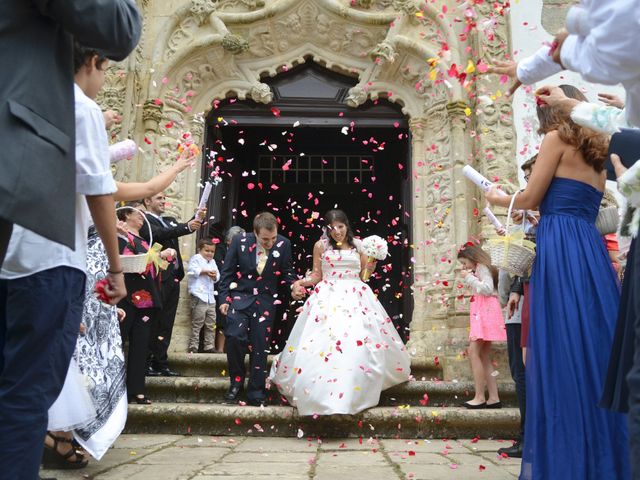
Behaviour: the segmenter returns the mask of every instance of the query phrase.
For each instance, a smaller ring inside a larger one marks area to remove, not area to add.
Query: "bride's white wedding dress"
[[[300,313],[282,353],[274,361],[270,375],[270,381],[302,415],[354,414],[378,404],[381,391],[408,380],[410,376],[410,357],[390,318],[367,284],[360,280],[360,255],[356,249],[342,250],[326,249],[322,255],[322,281],[317,284]]]

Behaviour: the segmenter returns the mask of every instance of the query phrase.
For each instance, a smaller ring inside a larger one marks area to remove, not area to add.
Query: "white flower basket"
[[[618,207],[612,206],[608,207],[600,209],[595,223],[596,227],[601,235],[605,235],[617,232],[619,221]]]
[[[120,262],[124,273],[142,273],[146,271],[148,260],[147,252],[142,254],[128,255],[120,255]],[[153,242],[153,238],[151,226],[144,212],[134,207],[119,207],[115,211],[126,209],[136,210],[141,214],[149,229],[149,234],[150,238],[149,245],[149,250]]]
[[[511,235],[509,230],[511,219],[511,215],[515,199],[519,192],[513,195],[508,211],[506,229],[507,234],[502,237],[498,237],[489,239],[489,245],[488,249],[491,256],[493,266],[506,271],[513,275],[520,276],[526,275],[529,271],[535,259],[535,248],[531,242],[524,240],[524,229],[525,221],[522,222],[522,236],[518,238]]]

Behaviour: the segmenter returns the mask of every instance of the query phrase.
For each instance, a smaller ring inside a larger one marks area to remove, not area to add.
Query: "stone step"
[[[155,402],[188,403],[222,403],[224,393],[228,390],[229,382],[227,378],[217,377],[146,377],[146,395]],[[413,380],[384,391],[381,396],[380,405],[385,406],[411,405],[418,406],[425,402],[425,393],[428,399],[427,405],[440,407],[451,405],[457,406],[472,396],[473,386],[472,382],[453,382]],[[517,406],[514,383],[499,384],[499,389],[502,403],[506,406],[513,407]],[[274,398],[280,397],[276,394]]]
[[[457,407],[375,407],[355,415],[337,415],[317,417],[299,416],[294,408],[285,406],[252,407],[248,406],[212,404],[156,403],[152,405],[130,405],[126,433],[222,435],[325,437],[343,438],[347,437],[414,438],[515,438],[519,428],[519,414],[517,408],[505,408],[498,410],[469,410]]]
[[[224,377],[228,375],[227,359],[225,354],[211,354],[195,353],[197,354],[175,352],[170,354],[170,364],[171,368],[186,377]],[[422,380],[438,379],[442,379],[442,370],[440,365],[433,357],[425,360],[413,359],[411,367],[414,378]],[[268,358],[268,364],[270,367],[273,357],[271,354]],[[248,356],[245,364],[248,366]]]

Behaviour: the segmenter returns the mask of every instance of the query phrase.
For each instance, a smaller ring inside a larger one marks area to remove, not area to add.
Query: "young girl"
[[[497,269],[491,265],[491,258],[480,246],[469,242],[460,249],[457,256],[462,265],[461,275],[474,292],[470,305],[470,344],[468,352],[475,384],[475,397],[462,405],[468,409],[501,408],[496,379],[493,375],[494,370],[491,361],[491,342],[496,341],[506,342],[506,332],[502,313],[496,290],[498,275]],[[488,400],[485,395],[485,385],[489,394]]]

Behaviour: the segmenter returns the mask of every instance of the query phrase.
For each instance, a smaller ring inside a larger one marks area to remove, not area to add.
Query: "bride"
[[[346,214],[340,210],[330,210],[325,217],[326,227],[325,234],[315,245],[313,251],[313,272],[292,288],[313,287],[313,291],[304,306],[281,354],[275,359],[271,370],[270,381],[302,415],[354,414],[378,404],[381,391],[408,380],[410,376],[410,357],[390,318],[369,287],[361,278],[366,269],[373,270],[376,263],[368,264],[366,255],[361,252],[361,242],[354,238]]]

